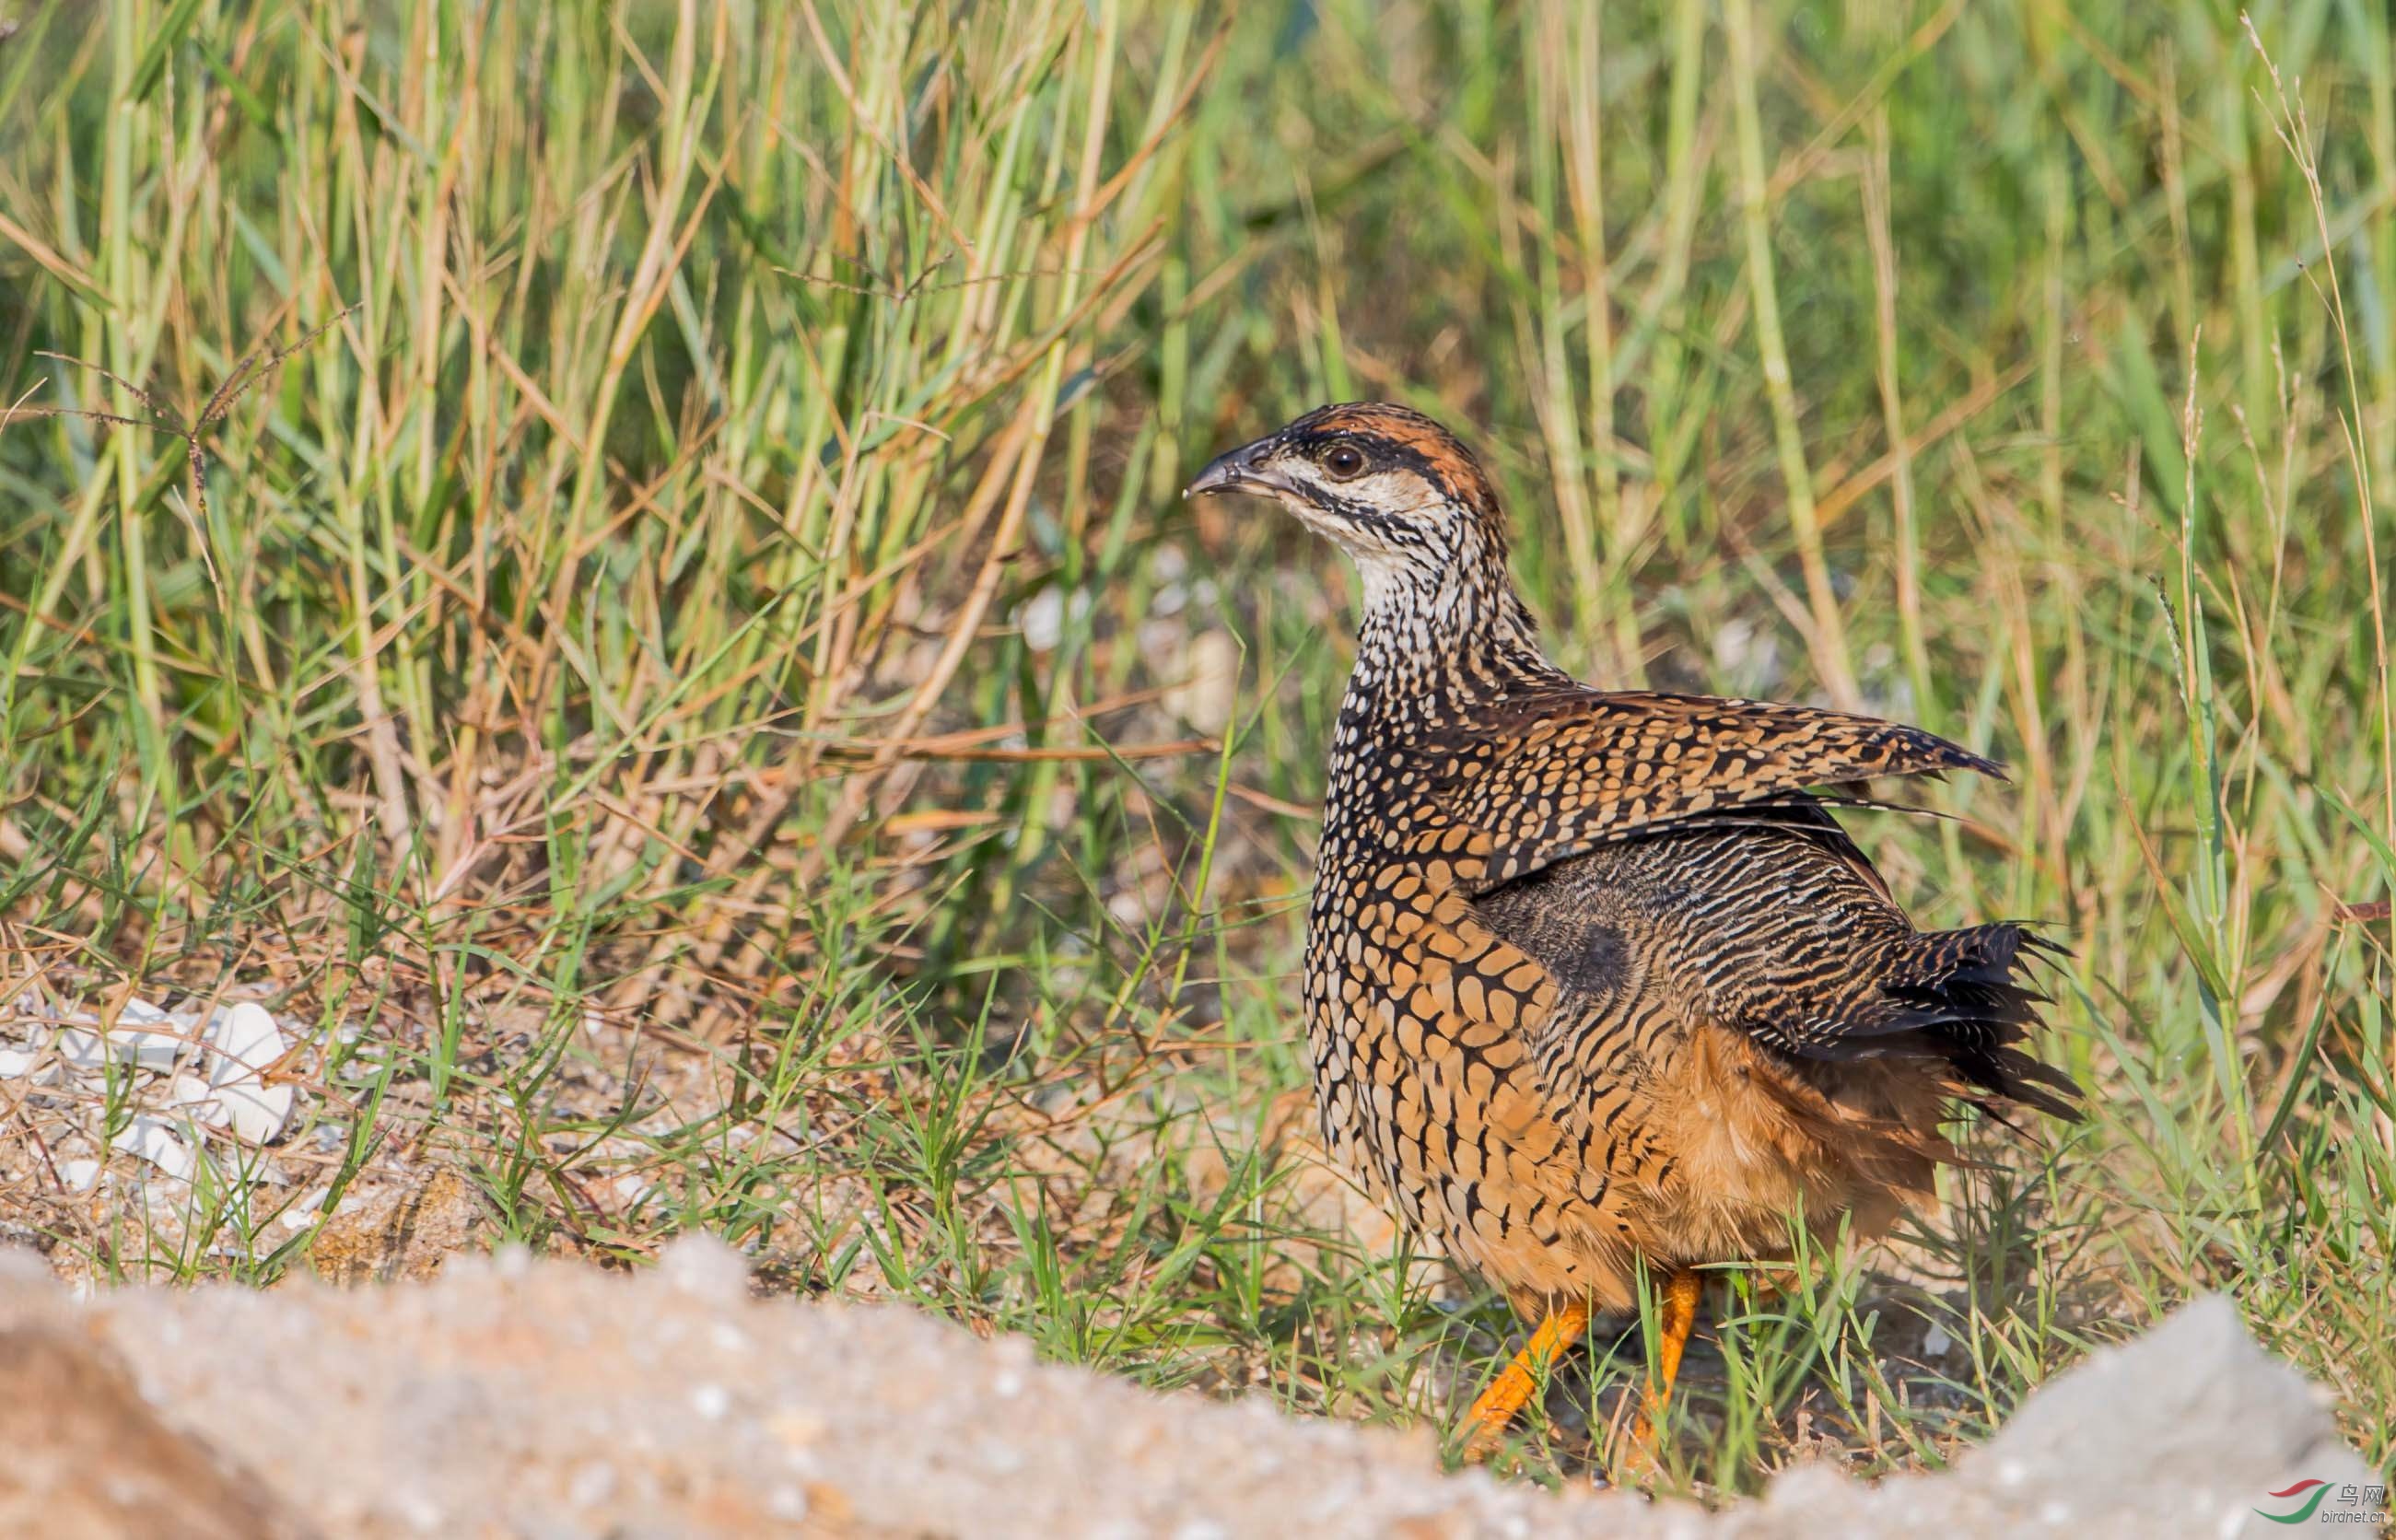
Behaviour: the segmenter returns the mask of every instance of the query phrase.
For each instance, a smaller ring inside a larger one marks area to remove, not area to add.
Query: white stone
[[[296,1200],[283,1210],[279,1216],[280,1221],[286,1228],[296,1231],[306,1228],[317,1222],[321,1215],[322,1205],[330,1193],[329,1186],[320,1186]]]
[[[176,1073],[170,1082],[166,1100],[169,1105],[200,1123],[218,1128],[225,1127],[230,1121],[229,1113],[215,1091],[204,1078],[191,1073]]]
[[[94,1027],[65,1027],[57,1032],[52,1043],[69,1067],[80,1071],[99,1071],[113,1063],[159,1071],[171,1071],[193,1046],[180,1031],[150,1029],[154,1024],[172,1024],[172,1020],[155,1007],[138,1000],[127,1002],[113,1029],[104,1032]]]
[[[147,1115],[137,1115],[111,1141],[112,1147],[133,1154],[173,1177],[188,1182],[197,1171],[198,1156],[190,1145],[165,1121]]]
[[[296,1101],[296,1088],[288,1084],[269,1084],[264,1076],[287,1052],[287,1042],[271,1012],[253,1002],[243,1002],[218,1016],[206,1033],[210,1047],[208,1081],[222,1113],[245,1140],[261,1145],[279,1137],[287,1124]]]

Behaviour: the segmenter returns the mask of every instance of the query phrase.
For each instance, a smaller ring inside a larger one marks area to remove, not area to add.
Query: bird
[[[1466,1457],[1485,1459],[1592,1315],[1634,1309],[1649,1282],[1658,1296],[1654,1361],[1618,1472],[1654,1470],[1658,1427],[1701,1304],[1705,1267],[1788,1258],[1794,1222],[1818,1239],[1882,1234],[1900,1212],[1934,1201],[1934,1169],[1961,1157],[1942,1129],[1968,1103],[2010,1123],[2019,1107],[2071,1121],[2080,1089],[2025,1046],[2043,1023],[2034,964],[2062,949],[2017,922],[1920,932],[1834,814],[1837,789],[1883,777],[2003,773],[1987,757],[1914,727],[1813,707],[1584,685],[1551,660],[1509,568],[1509,526],[1491,477],[1454,432],[1404,405],[1353,402],[1324,406],[1210,461],[1184,492],[1274,499],[1353,561],[1363,595],[1354,661],[1332,732],[1300,994],[1317,1107],[1327,1150],[1416,1233],[1503,1293],[1534,1332],[1463,1418]]]

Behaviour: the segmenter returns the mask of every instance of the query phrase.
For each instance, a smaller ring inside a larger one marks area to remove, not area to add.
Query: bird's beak
[[[1259,440],[1221,455],[1207,464],[1184,490],[1184,498],[1205,494],[1240,492],[1271,496],[1288,490],[1283,479],[1267,467],[1271,440]]]

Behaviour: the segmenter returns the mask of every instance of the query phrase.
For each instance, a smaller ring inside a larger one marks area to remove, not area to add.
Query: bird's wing
[[[1421,826],[1427,854],[1449,862],[1455,884],[1475,896],[1616,840],[1737,815],[1737,810],[1805,803],[1812,787],[1963,768],[2003,778],[1997,763],[1926,732],[1880,720],[1801,707],[1702,697],[1570,689],[1520,696],[1425,740],[1433,817]]]

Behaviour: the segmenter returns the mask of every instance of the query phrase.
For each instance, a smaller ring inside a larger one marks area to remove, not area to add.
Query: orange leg
[[[1499,1448],[1511,1419],[1531,1398],[1552,1361],[1577,1344],[1587,1329],[1590,1312],[1586,1301],[1573,1300],[1548,1313],[1528,1344],[1477,1398],[1468,1415],[1471,1427],[1463,1456],[1473,1463],[1484,1460]]]
[[[1635,1476],[1650,1473],[1657,1467],[1657,1427],[1670,1399],[1701,1298],[1703,1281],[1700,1274],[1686,1268],[1671,1271],[1663,1284],[1657,1348],[1659,1379],[1650,1381],[1631,1435],[1631,1447],[1617,1467],[1617,1475]]]

